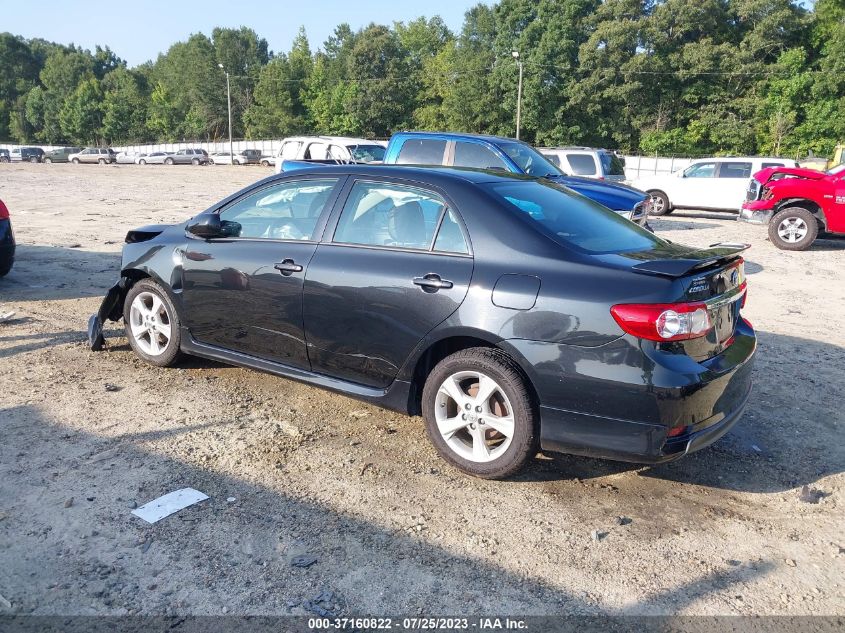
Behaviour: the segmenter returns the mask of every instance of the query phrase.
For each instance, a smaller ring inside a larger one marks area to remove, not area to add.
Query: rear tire
[[[153,365],[167,367],[174,365],[181,358],[180,346],[181,340],[180,319],[167,293],[161,285],[151,279],[143,279],[135,284],[128,292],[124,304],[124,319],[126,335],[133,350],[141,359]]]
[[[429,438],[442,458],[463,472],[485,479],[502,479],[517,473],[539,449],[539,418],[532,396],[516,363],[500,350],[481,347],[458,351],[439,362],[427,377],[422,396],[422,408]]]
[[[819,231],[818,221],[812,213],[803,207],[788,207],[775,214],[769,222],[768,234],[771,242],[779,249],[791,251],[802,251],[808,249],[816,239]]]
[[[138,164],[141,165],[147,165],[146,160],[141,159]]]
[[[194,158],[193,160],[192,158],[191,164],[194,166],[198,166],[200,163],[199,159]]]
[[[30,163],[38,163],[39,161],[37,157],[36,156],[32,156],[29,160]]]
[[[166,158],[164,162],[167,165],[173,165],[174,163],[173,159],[171,158]]]
[[[5,276],[11,271],[15,258],[11,257],[4,261],[0,259],[0,278]]]
[[[47,164],[51,164],[53,162],[51,158],[45,158],[43,162]]]
[[[97,160],[100,165],[104,165],[106,164],[106,160],[101,158]]]
[[[672,207],[668,197],[663,191],[655,190],[646,192],[652,197],[652,209],[649,215],[661,216],[670,214],[674,210]]]

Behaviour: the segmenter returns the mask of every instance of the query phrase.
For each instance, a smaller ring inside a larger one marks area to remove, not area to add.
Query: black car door
[[[188,240],[183,257],[183,287],[184,319],[194,339],[200,342],[305,369],[309,367],[302,326],[302,290],[305,271],[316,247],[315,240],[325,222],[323,214],[338,191],[339,177],[315,177],[276,182],[247,193],[219,211],[227,237]]]
[[[351,183],[340,213],[336,213],[327,230],[327,235],[317,248],[306,273],[303,310],[308,354],[314,371],[368,386],[383,388],[390,384],[409,355],[427,333],[453,313],[464,299],[472,276],[473,264],[469,243],[457,213],[450,208],[444,196],[423,186],[389,180],[359,179]]]

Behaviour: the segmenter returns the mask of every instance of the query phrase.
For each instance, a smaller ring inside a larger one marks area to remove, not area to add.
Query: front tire
[[[104,165],[106,164],[106,160],[101,158],[97,160],[100,165]]]
[[[538,450],[538,417],[533,399],[515,362],[499,350],[490,348],[471,348],[454,353],[437,364],[427,378],[422,396],[422,407],[429,438],[442,458],[463,472],[485,479],[502,479],[517,473]]]
[[[5,260],[0,260],[0,277],[5,277],[11,270],[13,266],[14,260],[13,256]]]
[[[779,249],[793,251],[802,251],[808,249],[816,239],[819,230],[818,221],[812,213],[803,207],[788,207],[775,214],[769,222],[768,234],[771,242]]]
[[[43,162],[47,164],[51,164],[53,162],[51,158],[45,158]]]
[[[76,165],[80,164],[80,160],[77,158],[73,158],[71,162],[72,162],[72,164]]]
[[[141,165],[147,165],[146,160],[141,159],[138,164]]]
[[[200,163],[199,159],[194,158],[193,160],[192,158],[191,164],[194,166],[199,166],[200,164]]]
[[[652,207],[650,215],[661,216],[670,214],[674,210],[672,207],[668,197],[663,191],[655,190],[646,192],[651,196],[652,202]]]
[[[164,161],[166,165],[173,165],[174,163],[173,159],[172,158],[168,158]]]
[[[143,279],[134,285],[127,294],[124,304],[124,319],[126,334],[133,351],[143,360],[153,365],[165,367],[174,365],[181,357],[180,346],[181,338],[180,321],[174,306],[165,290],[157,283],[150,279]]]

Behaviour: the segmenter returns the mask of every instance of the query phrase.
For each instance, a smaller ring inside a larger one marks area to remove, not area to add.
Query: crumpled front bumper
[[[122,276],[118,283],[111,287],[106,294],[97,313],[90,315],[88,322],[88,337],[90,348],[94,351],[105,349],[105,339],[103,335],[103,327],[106,320],[118,321],[122,315],[123,303],[130,284],[130,279]]]
[[[770,201],[756,200],[744,203],[741,208],[737,217],[738,221],[761,225],[768,224],[775,210],[770,205]]]

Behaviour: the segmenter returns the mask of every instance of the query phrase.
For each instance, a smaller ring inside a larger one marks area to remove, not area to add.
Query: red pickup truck
[[[778,248],[798,251],[808,249],[820,233],[845,235],[845,163],[824,172],[808,169],[777,167],[767,168],[755,173],[752,178],[738,220],[759,224],[768,224],[769,238]]]

